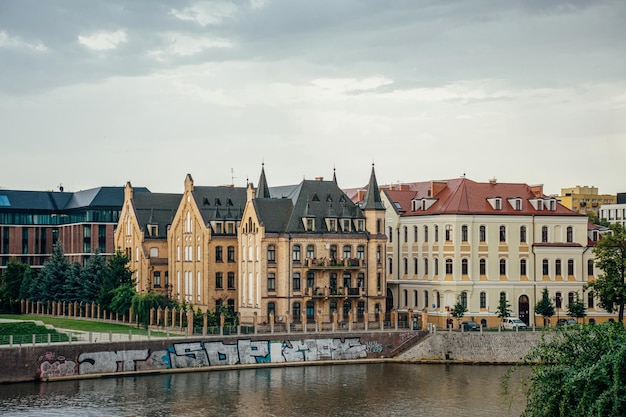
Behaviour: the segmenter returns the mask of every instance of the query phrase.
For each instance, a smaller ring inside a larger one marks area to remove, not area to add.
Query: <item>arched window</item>
[[[562,260],[558,259],[556,260],[555,261],[555,274],[556,276],[560,276],[562,273],[562,268],[561,261]]]
[[[546,276],[549,275],[549,263],[548,259],[543,259],[542,262],[542,275]]]
[[[424,263],[424,274],[427,275],[429,274],[429,270],[428,265],[429,267],[429,262],[428,258],[425,258],[423,259]]]
[[[406,290],[403,290],[403,294],[404,306],[408,306],[408,290],[404,289]]]
[[[506,260],[505,258],[501,258],[499,262],[499,271],[501,276],[505,276],[506,274]]]
[[[522,276],[526,276],[527,274],[527,263],[526,259],[521,259],[520,262],[520,275]]]
[[[425,290],[424,293],[424,299],[425,307],[429,308],[429,294],[427,290]]]
[[[434,241],[437,242],[438,242],[438,233],[439,229],[438,225],[435,225],[434,228]]]
[[[520,243],[524,243],[527,242],[526,229],[527,231],[526,226],[520,226]]]
[[[416,290],[413,291],[414,297],[414,307],[417,307],[418,305],[418,291]]]
[[[349,245],[344,245],[343,250],[343,257],[344,259],[348,259],[351,258],[351,251],[352,247]]]
[[[301,260],[300,247],[299,245],[294,245],[292,249],[292,260],[298,262]]]
[[[593,291],[589,291],[587,295],[587,308],[594,308],[594,295]]]
[[[393,231],[392,227],[388,227],[388,236],[390,244],[392,241],[393,243]]]
[[[573,241],[573,228],[572,226],[568,226],[566,230],[566,240],[568,243],[572,243]]]
[[[482,258],[479,261],[479,274],[483,276],[486,275],[486,259]]]
[[[449,224],[445,226],[445,241],[450,242],[448,241],[452,241],[452,225]]]
[[[388,258],[388,273],[391,274],[393,273],[393,260],[390,256],[390,258]]]
[[[567,272],[568,276],[573,276],[574,274],[574,260],[572,259],[568,259],[567,268]]]
[[[295,302],[293,303],[292,312],[292,318],[294,322],[300,322],[301,320],[301,303],[299,302]]]
[[[275,315],[275,303],[273,302],[269,302],[267,306],[267,319],[268,323],[270,321],[270,317],[271,315]]]
[[[439,275],[439,264],[438,259],[436,256],[434,259],[434,272],[435,276]]]
[[[486,293],[486,292],[482,291],[484,292],[480,292],[480,298],[479,296],[480,304],[480,308],[483,309],[487,308]]]
[[[445,261],[445,271],[446,275],[452,274],[453,272],[453,261],[451,258],[447,258]]]
[[[426,225],[423,226],[424,230],[424,242],[428,242],[429,240],[428,230],[428,226]]]
[[[590,259],[590,260],[587,261],[587,272],[588,276],[593,276],[594,274],[594,261]]]
[[[414,268],[414,274],[417,275],[418,273],[418,258],[413,258]]]
[[[406,243],[408,240],[408,227],[406,226],[403,227],[403,232],[404,242]]]
[[[546,226],[542,226],[541,233],[541,242],[543,243],[547,243],[548,241],[548,227]]]
[[[501,225],[499,229],[499,241],[502,242],[506,242],[506,226],[502,225]]]
[[[314,303],[313,301],[307,301],[306,304],[306,316],[307,322],[314,322],[315,318],[315,314]]]
[[[479,228],[479,241],[481,242],[485,242],[486,240],[486,226],[482,225]]]
[[[358,247],[357,245],[357,258],[361,260],[364,260],[364,247],[363,245],[359,245]]]
[[[463,242],[467,242],[468,240],[468,226],[466,225],[462,225],[461,230],[461,241]]]
[[[461,275],[468,275],[468,260],[467,258],[463,258],[461,261],[462,269],[461,273],[463,274]]]
[[[405,275],[408,274],[408,260],[407,258],[403,258],[404,273]]]
[[[561,292],[557,292],[555,295],[555,307],[558,308],[562,308],[562,296]]]
[[[463,291],[460,296],[460,301],[461,305],[465,308],[467,308],[467,292]]]
[[[413,226],[413,236],[414,234],[413,238],[414,242],[417,242],[418,240],[418,228],[417,226]]]

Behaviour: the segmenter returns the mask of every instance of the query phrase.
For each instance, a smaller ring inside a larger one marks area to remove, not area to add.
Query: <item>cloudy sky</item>
[[[563,1],[315,0],[179,1],[135,0],[79,1],[1,0],[0,5],[0,188],[46,190],[62,185],[71,192],[104,185],[146,186],[154,192],[182,192],[185,175],[190,172],[197,185],[245,184],[248,178],[256,184],[263,162],[270,186],[297,183],[303,178],[330,177],[335,167],[340,187],[365,185],[374,161],[379,184],[453,178],[464,175],[474,180],[544,184],[545,193],[558,193],[563,186],[594,185],[603,193],[626,192],[623,170],[626,159],[626,3],[622,1]]]

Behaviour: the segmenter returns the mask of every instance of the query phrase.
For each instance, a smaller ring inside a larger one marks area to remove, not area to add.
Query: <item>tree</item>
[[[467,308],[462,304],[461,299],[460,297],[459,297],[456,304],[453,307],[453,311],[452,309],[451,314],[456,320],[457,318],[457,323],[462,318],[467,310]]]
[[[125,283],[110,291],[112,296],[110,304],[108,309],[120,315],[120,316],[127,313],[131,307],[133,297],[137,294],[133,285],[129,283]]]
[[[526,408],[521,416],[528,417],[547,417],[560,416],[585,417],[589,416],[608,417],[626,416],[626,330],[622,325],[609,323],[594,326],[581,326],[557,328],[549,337],[543,338],[539,346],[533,349],[526,358],[526,363],[532,366],[530,376],[522,379],[522,384],[528,387],[526,395]],[[505,390],[510,393],[508,383],[515,368],[511,368],[505,383]]]
[[[87,303],[97,302],[103,282],[103,277],[106,267],[106,258],[97,250],[94,255],[90,256],[81,271],[80,278],[82,286],[82,299]]]
[[[108,310],[113,310],[111,303],[115,295],[115,291],[119,286],[127,285],[134,286],[134,280],[132,277],[133,272],[128,268],[129,258],[126,256],[118,249],[114,255],[109,259],[103,274],[103,279],[98,298],[98,302],[103,309]],[[128,300],[129,304],[129,308],[132,298]]]
[[[583,301],[581,300],[578,292],[576,292],[575,298],[573,302],[568,304],[567,311],[569,316],[578,319],[576,320],[586,317],[586,308]]]
[[[132,299],[132,305],[133,313],[137,319],[137,326],[143,325],[146,329],[149,324],[150,314],[150,310],[154,308],[155,310],[159,308],[163,309],[167,307],[171,310],[173,307],[177,306],[177,303],[169,299],[165,295],[152,292],[148,292],[144,294],[136,294]]]
[[[64,285],[64,297],[59,301],[76,302],[83,301],[83,284],[81,280],[81,274],[82,266],[77,262],[73,262],[69,267],[67,271],[67,276],[66,281]]]
[[[586,287],[592,289],[599,299],[599,305],[609,313],[618,312],[618,322],[623,324],[624,316],[624,308],[626,300],[626,229],[621,224],[617,223],[610,226],[611,233],[604,234],[593,250],[596,261],[596,265],[603,271],[595,281],[589,283]]]
[[[502,326],[502,321],[507,318],[511,316],[512,310],[509,308],[511,307],[506,297],[500,297],[499,303],[498,307],[496,311],[497,312],[497,316],[500,320],[500,326]]]
[[[536,304],[535,309],[535,313],[540,315],[543,317],[543,321],[544,327],[547,322],[555,313],[555,308],[549,296],[548,288],[544,288],[542,291],[542,297],[540,301]]]
[[[53,247],[52,253],[49,258],[45,263],[39,275],[41,279],[38,294],[40,300],[44,302],[51,301],[63,301],[65,296],[64,286],[67,278],[70,265],[64,255],[62,244],[59,240]]]
[[[0,287],[0,299],[1,307],[13,313],[15,305],[19,302],[21,285],[26,275],[30,275],[30,267],[26,264],[12,259],[7,265],[5,272],[2,276],[2,284]]]

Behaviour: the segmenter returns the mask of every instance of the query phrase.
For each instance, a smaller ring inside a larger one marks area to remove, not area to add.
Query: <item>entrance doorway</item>
[[[518,304],[519,317],[528,327],[529,325],[529,299],[526,295],[522,295],[519,297]]]

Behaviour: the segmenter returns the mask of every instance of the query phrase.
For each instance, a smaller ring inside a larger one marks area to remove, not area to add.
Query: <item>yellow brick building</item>
[[[576,187],[561,189],[561,195],[556,196],[564,206],[574,211],[587,215],[592,214],[597,216],[600,206],[607,204],[616,204],[617,200],[616,195],[604,194],[598,194],[598,188],[593,186],[581,186],[577,185]]]

